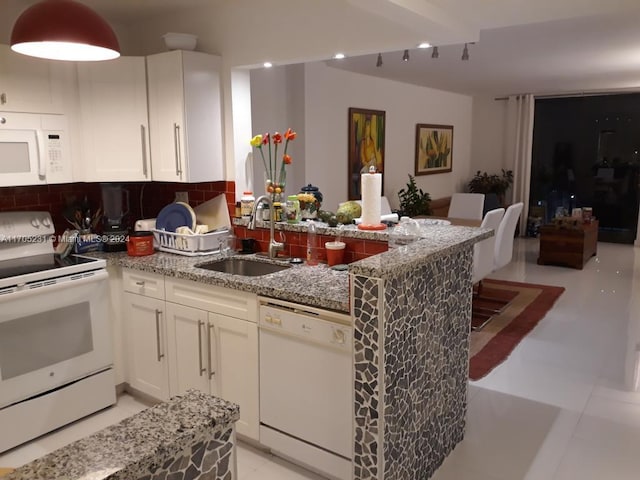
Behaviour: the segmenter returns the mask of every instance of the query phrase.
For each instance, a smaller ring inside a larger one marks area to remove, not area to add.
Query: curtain
[[[509,97],[508,104],[507,124],[509,129],[507,136],[507,153],[513,160],[513,174],[512,203],[523,202],[524,206],[519,222],[519,231],[521,236],[525,236],[526,232],[529,204],[531,168],[533,136],[535,99],[533,95],[514,95]]]

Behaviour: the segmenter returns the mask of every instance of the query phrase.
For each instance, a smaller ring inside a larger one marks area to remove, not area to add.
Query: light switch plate
[[[175,201],[177,202],[181,202],[188,203],[189,201],[188,194],[189,193],[185,191],[175,192]]]

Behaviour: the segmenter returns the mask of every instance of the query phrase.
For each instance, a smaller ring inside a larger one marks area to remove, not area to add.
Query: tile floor
[[[564,286],[566,290],[554,307],[532,332],[520,343],[509,359],[480,381],[470,383],[467,433],[464,439],[436,473],[433,480],[600,480],[604,478],[623,480],[640,478],[640,323],[640,248],[615,244],[599,243],[597,257],[590,260],[582,271],[559,267],[536,265],[538,242],[531,239],[518,239],[513,262],[493,276],[502,279]],[[136,412],[146,407],[129,396],[123,395],[116,406],[1,455],[0,466],[18,466]],[[283,460],[243,444],[238,449],[239,480],[296,480],[321,478]]]

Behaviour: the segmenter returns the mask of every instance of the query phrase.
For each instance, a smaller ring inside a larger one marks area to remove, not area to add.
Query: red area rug
[[[497,304],[483,298],[490,297],[509,301],[508,305],[499,313],[493,316],[492,320],[480,331],[472,331],[470,342],[470,357],[469,378],[474,381],[483,377],[505,360],[522,339],[527,335],[548,312],[565,289],[561,287],[494,280],[483,280],[482,299],[474,299],[473,304],[476,310],[480,307],[490,307]],[[472,318],[472,324],[481,323],[481,318]]]

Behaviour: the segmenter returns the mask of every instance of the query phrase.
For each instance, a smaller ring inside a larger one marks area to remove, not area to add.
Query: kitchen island
[[[77,441],[23,466],[2,479],[11,480],[143,480],[207,478],[231,480],[236,478],[234,422],[239,418],[238,406],[215,397],[196,391],[188,391],[187,393],[143,411],[118,423],[81,440]]]
[[[354,344],[354,382],[353,479],[390,479],[429,478],[464,435],[468,362],[469,329],[471,317],[472,270],[473,244],[492,235],[491,230],[465,227],[434,226],[427,237],[414,243],[350,264],[348,272],[337,272],[324,266],[298,266],[261,277],[247,277],[203,270],[193,266],[219,257],[197,258],[158,253],[148,257],[128,257],[124,254],[103,254],[110,264],[259,294],[263,296],[349,313],[352,321]],[[386,234],[366,233],[379,236],[386,238]]]

